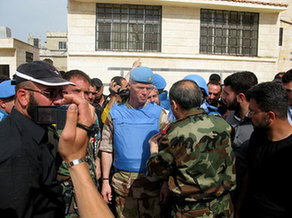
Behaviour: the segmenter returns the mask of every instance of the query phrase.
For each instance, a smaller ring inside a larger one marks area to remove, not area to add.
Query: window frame
[[[61,50],[66,50],[67,48],[67,42],[65,41],[59,41],[58,44],[58,49]],[[61,45],[62,45],[62,46],[61,47]]]
[[[258,56],[259,24],[259,13],[250,12],[234,11],[221,10],[207,9],[202,8],[200,11],[200,53],[203,54],[226,55],[241,56],[249,56],[254,57]],[[220,14],[222,15],[222,19],[220,21]],[[250,17],[250,20],[246,19]],[[221,44],[219,43],[221,39]],[[220,34],[220,30],[221,32],[221,37]],[[211,17],[207,16],[211,15]]]
[[[143,5],[117,4],[96,3],[96,26],[95,33],[96,51],[117,51],[140,52],[161,52],[161,35],[162,13],[162,7],[160,6]],[[100,31],[102,24],[104,29],[108,27],[108,31]]]

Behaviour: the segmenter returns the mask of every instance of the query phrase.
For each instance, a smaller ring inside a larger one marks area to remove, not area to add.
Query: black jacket
[[[0,200],[0,217],[63,217],[63,203],[61,199],[61,187],[56,180],[57,170],[55,159],[51,152],[53,145],[48,142],[48,135],[46,130],[18,111],[13,109],[10,115],[0,123]]]

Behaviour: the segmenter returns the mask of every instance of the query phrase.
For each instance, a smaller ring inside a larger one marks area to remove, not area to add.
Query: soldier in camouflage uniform
[[[61,184],[63,189],[62,194],[63,192],[63,198],[65,202],[65,217],[69,218],[74,217],[79,217],[78,209],[77,204],[75,197],[75,193],[74,189],[68,168],[65,164],[63,161],[58,170],[57,180],[62,183]],[[89,171],[92,179],[97,188],[99,187],[96,176],[96,169],[95,165],[97,145],[94,141],[99,138],[100,134],[98,132],[90,141],[87,148],[86,162],[88,163]],[[62,131],[58,131],[58,135],[60,136]],[[98,121],[94,124],[98,125]]]
[[[199,108],[201,101],[201,92],[196,83],[189,80],[181,80],[174,84],[170,90],[170,98],[172,110],[177,120],[169,126],[166,131],[155,135],[149,140],[151,155],[147,162],[147,168],[151,175],[164,179],[168,179],[169,190],[174,194],[174,201],[172,209],[172,217],[233,217],[233,206],[231,200],[230,193],[235,187],[235,160],[231,145],[231,126],[219,117],[207,115],[204,110]]]
[[[63,197],[66,206],[65,211],[65,216],[68,218],[75,217],[79,217],[77,202],[76,202],[74,189],[70,175],[67,167],[63,162],[59,168],[57,177],[58,181],[60,181],[63,188]],[[76,84],[76,86],[68,86],[63,90],[69,94],[75,94],[89,101],[89,93],[90,79],[88,75],[81,71],[77,70],[73,70],[66,73],[63,77],[67,80],[72,82]],[[97,154],[98,150],[97,143],[100,137],[100,132],[95,137],[91,138],[87,149],[87,161],[89,168],[90,174],[93,181],[97,188],[99,187],[96,176],[96,167],[95,163],[97,158]],[[58,131],[58,135],[62,134]],[[96,123],[98,126],[98,121]]]
[[[102,160],[102,189],[101,193],[106,202],[112,201],[112,192],[109,179],[116,195],[115,199],[116,205],[116,209],[118,217],[160,217],[160,209],[159,200],[161,181],[156,178],[146,175],[146,162],[150,154],[148,140],[162,128],[169,123],[168,117],[166,111],[156,104],[146,102],[152,87],[152,73],[151,69],[144,67],[138,67],[131,71],[130,76],[130,96],[126,103],[113,106],[108,115],[102,133],[102,140],[100,148]],[[110,179],[110,170],[113,162],[115,173]]]

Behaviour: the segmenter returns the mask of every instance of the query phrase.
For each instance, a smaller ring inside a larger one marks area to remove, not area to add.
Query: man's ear
[[[268,111],[267,114],[267,118],[269,122],[270,122],[274,121],[277,115],[272,111]]]
[[[246,101],[246,97],[244,93],[240,93],[235,97],[237,98],[237,102],[239,103],[244,102]]]
[[[0,108],[1,108],[5,109],[6,107],[6,102],[1,99],[0,100]]]
[[[21,106],[24,108],[29,104],[30,96],[29,90],[28,92],[27,90],[20,88],[22,89],[18,89],[16,93],[17,99]]]
[[[176,112],[178,109],[178,104],[173,100],[171,100],[171,104],[173,105],[173,108]]]

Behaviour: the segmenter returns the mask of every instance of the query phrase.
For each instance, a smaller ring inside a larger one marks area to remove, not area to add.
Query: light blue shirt
[[[8,113],[7,113],[1,109],[0,110],[0,121],[1,121],[8,116]]]

